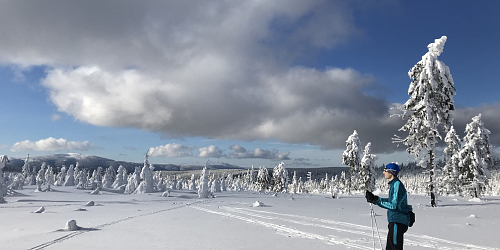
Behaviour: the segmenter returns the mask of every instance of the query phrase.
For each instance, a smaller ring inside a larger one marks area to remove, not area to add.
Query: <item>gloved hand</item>
[[[375,195],[371,192],[370,191],[366,191],[365,197],[366,197],[367,202],[369,202],[375,204],[378,202],[379,197]]]

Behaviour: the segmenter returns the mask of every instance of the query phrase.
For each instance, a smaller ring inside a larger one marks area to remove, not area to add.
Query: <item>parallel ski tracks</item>
[[[320,240],[328,244],[341,245],[357,249],[373,249],[372,242],[372,228],[368,226],[319,218],[289,214],[278,213],[254,209],[223,206],[219,206],[218,209],[213,209],[203,208],[199,206],[190,206],[193,208],[203,211],[240,220],[257,225],[273,229],[281,234],[293,237],[297,237]],[[407,233],[405,236],[405,245],[414,246],[421,248],[425,248],[449,250],[468,249],[494,250],[499,248],[485,247],[442,239],[425,235]],[[343,233],[343,235],[353,235],[348,238],[341,238],[330,235],[326,236],[310,232],[314,228],[322,228]],[[311,230],[299,230],[290,225],[300,225],[302,229],[305,226]],[[385,237],[387,230],[380,230],[381,234]],[[280,225],[286,221],[287,225]]]
[[[137,218],[156,214],[173,210],[190,206],[190,205],[206,201],[200,201],[198,202],[188,203],[173,207],[142,214],[131,216],[121,219],[106,223],[97,226],[92,228],[83,228],[79,230],[75,231],[63,236],[36,246],[28,249],[29,250],[41,250],[46,248],[52,245],[72,238],[79,235],[89,232],[95,231],[100,229],[126,221]]]

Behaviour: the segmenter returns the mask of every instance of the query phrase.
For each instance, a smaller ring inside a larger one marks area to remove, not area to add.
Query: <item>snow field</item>
[[[327,195],[295,194],[293,201],[288,194],[269,195],[252,192],[223,192],[211,199],[199,199],[196,191],[172,190],[170,197],[162,197],[160,193],[122,195],[108,189],[103,189],[100,195],[90,195],[88,190],[80,190],[73,187],[56,187],[54,192],[34,192],[35,186],[29,186],[22,190],[17,190],[15,196],[6,196],[7,204],[0,204],[0,249],[207,249],[307,249],[373,249],[373,243],[369,204],[362,195],[343,196],[339,199],[332,199]],[[410,194],[409,199],[417,215],[417,221],[405,236],[405,249],[500,249],[496,228],[500,221],[500,197],[487,197],[479,202],[468,201],[447,197],[439,197],[440,208],[428,207],[429,197]],[[374,207],[379,230],[384,246],[387,223],[384,209]],[[82,230],[72,231],[64,230],[66,223],[73,219]],[[46,210],[41,213],[33,213],[43,206]],[[256,200],[265,206],[253,207]],[[95,206],[85,206],[90,201],[94,201]]]

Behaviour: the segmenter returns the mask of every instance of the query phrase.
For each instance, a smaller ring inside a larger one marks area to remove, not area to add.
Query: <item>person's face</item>
[[[388,169],[384,169],[383,171],[384,177],[385,179],[389,179],[389,180],[393,178],[393,175],[386,170]]]

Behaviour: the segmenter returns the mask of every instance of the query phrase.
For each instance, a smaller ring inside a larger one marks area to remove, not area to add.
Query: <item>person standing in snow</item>
[[[384,170],[384,178],[389,180],[390,189],[389,192],[389,198],[380,198],[369,191],[366,191],[366,201],[372,203],[388,210],[387,215],[389,232],[387,237],[386,250],[403,250],[403,237],[405,233],[410,225],[410,211],[412,211],[412,207],[407,204],[407,192],[403,184],[397,176],[400,170],[399,166],[394,163],[389,163]]]

